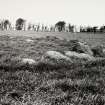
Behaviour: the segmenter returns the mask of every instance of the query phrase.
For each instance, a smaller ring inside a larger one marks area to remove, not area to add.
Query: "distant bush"
[[[25,20],[21,18],[20,18],[16,20],[16,30],[22,30],[24,26]]]
[[[55,28],[56,26],[59,32],[66,30],[65,29],[65,24],[67,24],[63,21],[60,21],[56,23],[55,26]]]

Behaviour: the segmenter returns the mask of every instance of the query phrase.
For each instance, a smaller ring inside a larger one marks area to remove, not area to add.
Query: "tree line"
[[[34,24],[30,23],[27,25],[26,24],[26,20],[21,18],[18,18],[15,23],[15,25],[14,27],[8,19],[2,20],[1,19],[0,26],[0,30],[25,30],[23,31],[28,30],[32,30],[37,32],[42,31],[47,32],[51,31],[49,32],[53,31],[52,32],[58,31],[59,32],[89,32],[87,33],[91,32],[96,33],[100,32],[101,33],[105,32],[105,27],[104,25],[100,27],[96,26],[85,26],[87,27],[81,26],[77,27],[76,25],[66,24],[66,22],[64,21],[58,21],[55,25],[51,25],[49,28],[47,25],[41,24],[42,25],[38,24]]]

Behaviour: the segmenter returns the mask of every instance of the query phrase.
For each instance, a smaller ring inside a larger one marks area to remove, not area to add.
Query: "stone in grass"
[[[59,52],[55,51],[48,51],[42,56],[41,61],[41,62],[53,64],[55,65],[60,64],[65,64],[72,63],[72,60],[68,57]]]
[[[74,51],[78,53],[85,53],[86,54],[93,55],[93,53],[90,47],[88,47],[90,46],[86,44],[88,43],[77,40],[71,40],[69,41],[70,47],[69,45],[70,49],[68,50],[73,51]]]
[[[31,39],[26,39],[26,42],[30,43],[35,42]]]
[[[23,64],[36,64],[36,61],[32,59],[28,58],[22,58],[21,61]]]
[[[88,61],[96,59],[94,57],[88,54],[83,53],[79,53],[72,51],[65,51],[65,55],[71,58],[75,58],[80,59],[88,60]]]

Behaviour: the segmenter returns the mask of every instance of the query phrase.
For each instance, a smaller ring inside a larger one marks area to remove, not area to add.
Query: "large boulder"
[[[85,53],[86,54],[93,55],[93,51],[92,53],[90,46],[89,48],[89,44],[88,46],[86,42],[79,41],[77,40],[70,40],[69,42],[70,46],[69,44],[70,48],[69,46],[70,50],[69,48],[70,51],[74,51],[78,53]]]
[[[41,62],[53,64],[51,65],[55,64],[53,65],[59,64],[63,64],[72,63],[71,59],[68,57],[59,52],[55,51],[47,51],[43,56],[42,55]]]
[[[83,53],[79,53],[72,51],[65,51],[65,55],[71,58],[74,58],[84,60],[88,60],[89,61],[94,59],[94,57],[88,54]]]

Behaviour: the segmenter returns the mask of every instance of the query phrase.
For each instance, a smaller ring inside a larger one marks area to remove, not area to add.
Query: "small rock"
[[[34,41],[30,39],[26,39],[26,42],[31,43],[29,42],[33,42]]]
[[[25,63],[31,64],[35,64],[37,62],[35,60],[27,58],[22,58],[22,63],[23,63],[27,64]]]

